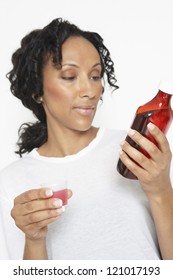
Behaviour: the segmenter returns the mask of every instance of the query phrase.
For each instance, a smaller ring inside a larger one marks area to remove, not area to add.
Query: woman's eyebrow
[[[102,63],[97,63],[93,65],[92,68],[94,68],[98,66],[102,67],[101,64]]]
[[[79,68],[79,66],[75,64],[71,63],[65,63],[67,64],[63,64],[62,67],[68,66],[72,67]]]
[[[67,64],[63,64],[62,67],[70,66],[71,67],[79,68],[79,66],[75,64],[71,63],[65,63]],[[101,67],[101,63],[97,63],[93,65],[92,68],[94,68],[98,66],[99,66]]]

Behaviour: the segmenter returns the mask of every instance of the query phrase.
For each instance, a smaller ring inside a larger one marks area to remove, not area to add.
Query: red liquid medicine
[[[171,107],[171,99],[173,92],[173,85],[163,82],[160,85],[159,90],[155,97],[152,100],[141,106],[137,110],[131,128],[136,130],[151,141],[157,146],[157,142],[147,130],[147,124],[151,122],[157,126],[160,130],[166,134],[170,126],[172,121],[173,115]],[[118,172],[123,176],[130,179],[137,179],[137,177],[129,170],[127,168],[119,158],[117,166]],[[143,149],[138,145],[128,136],[124,139],[135,148],[141,152],[147,157],[150,158],[150,155]]]
[[[68,202],[67,195],[67,189],[61,189],[63,190],[53,191],[53,196],[54,198],[58,198],[62,200],[62,204],[65,205],[67,205],[67,200]]]

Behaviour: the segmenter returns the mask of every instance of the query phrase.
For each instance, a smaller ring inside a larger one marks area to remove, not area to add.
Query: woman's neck
[[[52,157],[63,157],[77,153],[89,145],[90,142],[96,137],[98,130],[98,128],[92,127],[90,129],[86,131],[82,131],[68,130],[67,129],[55,131],[48,130],[48,141],[38,148],[38,153],[43,156]]]

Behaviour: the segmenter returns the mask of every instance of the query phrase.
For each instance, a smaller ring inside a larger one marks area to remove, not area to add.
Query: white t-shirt
[[[95,139],[85,148],[78,153],[74,155],[67,156],[63,158],[51,158],[40,156],[35,149],[0,172],[0,238],[1,242],[0,259],[21,259],[23,255],[24,241],[24,233],[16,227],[14,222],[10,215],[11,208],[15,197],[26,190],[40,186],[44,182],[57,182],[63,179],[68,180],[68,186],[73,192],[73,197],[69,200],[65,211],[60,219],[50,225],[47,238],[47,247],[49,259],[84,259],[112,259],[129,260],[134,259],[139,260],[160,259],[158,244],[154,225],[147,199],[137,180],[131,180],[124,178],[117,172],[116,167],[118,159],[118,152],[120,148],[120,143],[125,137],[124,132],[113,130],[100,128]]]

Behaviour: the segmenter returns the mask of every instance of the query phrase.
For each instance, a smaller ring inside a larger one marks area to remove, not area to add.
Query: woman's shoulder
[[[23,156],[24,157],[18,158],[16,159],[4,167],[0,170],[0,180],[3,176],[4,177],[10,176],[12,180],[12,176],[16,176],[16,171],[18,171],[18,172],[25,168],[27,159],[29,154],[27,154]]]

